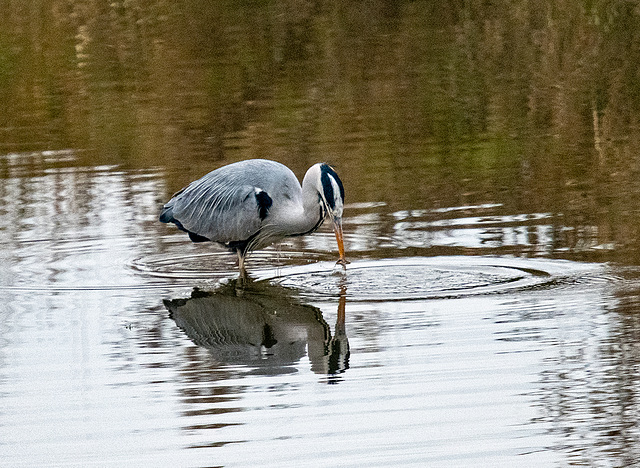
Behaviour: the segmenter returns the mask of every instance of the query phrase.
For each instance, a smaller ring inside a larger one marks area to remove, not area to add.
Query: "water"
[[[526,2],[490,5],[432,2],[294,2],[115,2],[97,6],[86,2],[10,3],[0,21],[0,378],[0,464],[4,466],[492,466],[633,466],[640,458],[639,403],[640,206],[637,66],[638,17],[632,6],[595,1],[584,7],[567,0],[533,8]],[[190,243],[181,231],[158,222],[159,207],[184,185],[223,164],[255,156],[285,162],[300,178],[311,164],[325,160],[334,163],[346,187],[344,229],[349,268],[336,267],[337,248],[330,228],[256,252],[247,260],[251,279],[238,279],[234,256],[214,246]]]
[[[631,267],[545,258],[552,247],[549,213],[498,215],[499,204],[404,212],[382,203],[364,203],[346,207],[346,242],[352,261],[346,272],[333,266],[336,254],[329,229],[250,256],[251,281],[236,281],[234,256],[214,247],[189,244],[182,234],[156,222],[164,182],[162,170],[123,170],[114,166],[76,167],[71,153],[48,153],[5,157],[11,175],[3,180],[2,338],[0,352],[1,436],[5,466],[110,466],[159,464],[181,466],[372,465],[521,466],[595,462],[621,466],[638,454],[636,329],[637,271]],[[443,246],[477,250],[475,255],[404,255],[411,244],[425,251]],[[544,254],[535,258],[495,255],[511,245]],[[38,159],[40,171],[27,171],[23,162]]]

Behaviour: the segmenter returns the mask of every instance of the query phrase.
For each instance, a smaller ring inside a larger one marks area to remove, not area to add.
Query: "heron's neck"
[[[324,219],[324,213],[319,202],[318,193],[313,184],[309,183],[305,180],[303,180],[302,188],[303,202],[303,211],[300,217],[299,232],[300,234],[312,232],[320,226]]]
[[[304,180],[302,186],[302,207],[299,205],[286,213],[282,222],[282,226],[286,236],[293,236],[306,234],[314,231],[321,225],[324,218],[324,213],[318,199],[318,192],[311,184]]]

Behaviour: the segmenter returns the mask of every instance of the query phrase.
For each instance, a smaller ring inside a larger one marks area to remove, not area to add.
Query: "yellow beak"
[[[336,264],[340,264],[344,266],[350,262],[346,260],[344,247],[343,236],[342,223],[341,218],[333,218],[333,226],[338,246],[339,254],[340,257]]]

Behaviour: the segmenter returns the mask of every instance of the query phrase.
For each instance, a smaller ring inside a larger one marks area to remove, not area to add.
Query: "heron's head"
[[[336,237],[340,256],[338,263],[344,265],[348,263],[345,257],[344,252],[342,222],[342,217],[344,205],[344,188],[341,180],[333,168],[326,163],[318,163],[311,167],[307,172],[304,179],[309,179],[318,192],[318,200],[326,217],[331,219]]]

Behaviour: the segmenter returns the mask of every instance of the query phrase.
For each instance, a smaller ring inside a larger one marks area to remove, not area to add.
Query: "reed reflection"
[[[349,345],[345,327],[346,288],[341,288],[334,336],[319,308],[301,302],[293,290],[265,282],[258,282],[248,279],[231,280],[214,291],[206,291],[194,288],[190,298],[181,298],[163,301],[169,311],[170,316],[195,344],[207,349],[215,360],[224,364],[249,366],[253,368],[252,373],[271,375],[295,372],[294,365],[308,354],[313,373],[333,375],[343,373],[349,366]]]

